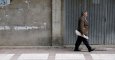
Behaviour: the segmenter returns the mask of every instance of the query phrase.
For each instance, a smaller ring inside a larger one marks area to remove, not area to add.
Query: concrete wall
[[[52,45],[55,46],[62,46],[63,45],[63,41],[62,36],[63,38],[62,32],[62,28],[63,26],[62,21],[63,23],[62,17],[63,19],[62,14],[62,0],[52,0]]]
[[[12,0],[11,4],[7,6],[3,7],[0,7],[0,46],[51,46],[52,42],[51,37],[52,33],[51,30],[52,32],[51,24],[52,26],[51,22],[52,18],[51,19],[52,14],[51,12],[52,4],[51,0]]]

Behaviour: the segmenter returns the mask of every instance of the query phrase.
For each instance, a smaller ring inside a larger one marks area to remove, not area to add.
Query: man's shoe
[[[90,50],[88,51],[90,52],[95,50],[96,49],[92,49]]]

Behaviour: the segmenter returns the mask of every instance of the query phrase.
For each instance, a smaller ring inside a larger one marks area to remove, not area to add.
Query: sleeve
[[[80,21],[80,27],[81,33],[83,36],[84,32],[84,21],[82,17]]]

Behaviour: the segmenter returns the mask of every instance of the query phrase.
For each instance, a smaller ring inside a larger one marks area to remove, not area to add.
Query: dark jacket
[[[78,31],[82,33],[81,34],[89,35],[88,34],[88,30],[89,30],[88,26],[88,22],[84,16],[83,16],[79,18],[78,25]]]

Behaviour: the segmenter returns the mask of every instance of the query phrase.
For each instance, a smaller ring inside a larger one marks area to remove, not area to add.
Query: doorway
[[[64,0],[65,17],[65,21],[64,21],[65,23],[64,28],[65,26],[64,30],[65,28],[64,33],[64,45],[74,45],[76,41],[77,37],[75,33],[75,31],[77,28],[78,23],[78,19],[80,16],[82,11],[85,9],[87,10],[89,15],[87,19],[88,19],[90,28],[89,31],[89,39],[90,37],[89,42],[90,44],[99,45],[114,45],[115,43],[115,39],[114,41],[115,37],[115,13],[114,15],[115,11],[115,1],[113,0]]]

